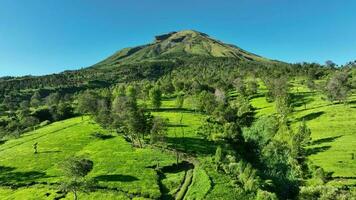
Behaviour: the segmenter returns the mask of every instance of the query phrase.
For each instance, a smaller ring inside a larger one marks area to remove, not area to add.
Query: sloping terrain
[[[60,169],[60,164],[67,158],[76,155],[84,155],[90,158],[94,163],[94,170],[89,174],[90,178],[97,180],[101,188],[98,192],[103,192],[109,196],[113,193],[119,193],[123,198],[132,195],[132,196],[156,198],[160,197],[160,189],[158,183],[158,178],[154,169],[147,167],[154,165],[158,162],[163,166],[172,164],[175,161],[173,156],[161,152],[153,149],[135,149],[120,136],[111,135],[87,118],[86,116],[82,122],[82,118],[75,118],[64,121],[58,122],[27,134],[18,139],[11,140],[0,146],[0,164],[1,170],[0,174],[1,184],[0,195],[2,200],[5,197],[17,199],[23,195],[37,199],[45,198],[47,196],[62,196],[55,193],[63,178],[63,174]],[[107,134],[106,139],[97,139],[91,135],[97,132]],[[36,193],[28,193],[25,191],[33,191],[33,187],[38,188],[38,187],[51,190],[42,193],[36,190]],[[32,145],[37,141],[39,154],[34,154]],[[17,188],[16,192],[8,188]]]
[[[292,114],[292,125],[296,128],[304,119],[311,131],[312,142],[308,149],[309,160],[315,165],[323,168],[332,175],[333,179],[329,184],[342,185],[356,185],[356,160],[351,157],[355,154],[356,140],[356,114],[355,105],[356,95],[354,94],[351,96],[348,104],[333,104],[323,98],[323,95],[318,92],[312,91],[294,81],[293,84],[292,93],[296,96],[294,100],[294,105],[296,105]],[[268,103],[265,97],[252,98],[252,105],[257,108],[257,115],[269,115],[275,112],[274,103]],[[262,94],[265,91],[261,90]]]
[[[66,194],[58,193],[58,187],[64,177],[59,167],[62,161],[69,157],[76,155],[84,155],[90,158],[94,163],[94,170],[87,176],[97,181],[100,187],[90,193],[79,193],[80,199],[193,199],[234,199],[238,194],[230,185],[230,178],[216,171],[213,165],[211,156],[215,154],[216,145],[196,135],[196,130],[199,126],[204,115],[191,110],[188,101],[182,109],[175,108],[174,99],[164,100],[161,110],[152,113],[169,120],[167,148],[164,152],[159,148],[134,148],[120,136],[100,127],[88,117],[80,117],[58,122],[28,133],[17,139],[10,140],[0,145],[0,199],[72,199],[71,193]],[[351,158],[356,140],[354,132],[356,128],[354,110],[355,96],[352,96],[349,104],[331,104],[321,99],[321,95],[311,92],[297,83],[293,83],[293,93],[299,96],[294,103],[306,102],[306,107],[302,104],[294,108],[292,125],[297,126],[304,118],[312,131],[312,143],[310,147],[309,158],[315,165],[323,167],[327,172],[332,172],[332,180],[327,184],[336,185],[354,185],[356,177],[355,170],[356,163]],[[253,106],[257,108],[257,116],[274,113],[273,103],[267,103],[264,96],[260,95],[252,99]],[[180,149],[179,165],[176,165],[176,156],[173,149]],[[39,154],[34,154],[32,145],[37,141]],[[92,133],[101,133],[107,136],[103,138],[95,138]],[[158,164],[161,169],[159,173],[154,169]],[[259,92],[265,93],[262,85]]]

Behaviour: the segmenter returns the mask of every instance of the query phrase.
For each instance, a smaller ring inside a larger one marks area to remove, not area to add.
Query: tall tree
[[[350,90],[351,87],[348,81],[349,80],[349,76],[347,72],[345,71],[341,71],[343,72],[336,72],[333,76],[327,83],[325,91],[327,96],[328,100],[332,102],[335,101],[339,101],[339,102],[343,101],[346,102],[347,100],[348,94]]]
[[[60,189],[66,192],[70,192],[69,191],[73,192],[74,198],[74,200],[78,200],[78,192],[81,191],[86,191],[91,188],[90,187],[91,185],[89,181],[85,180],[85,177],[93,168],[94,163],[91,160],[83,158],[78,157],[74,157],[65,161],[62,165],[62,170],[67,178],[65,182],[64,181],[60,187]]]
[[[41,103],[41,96],[39,92],[37,91],[32,95],[30,103],[32,107],[38,107]]]
[[[162,95],[161,90],[157,87],[155,87],[150,90],[150,95],[152,107],[155,109],[159,109],[161,106],[161,101]]]

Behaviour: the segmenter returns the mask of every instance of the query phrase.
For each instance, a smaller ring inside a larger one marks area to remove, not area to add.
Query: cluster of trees
[[[30,100],[24,100],[19,103],[19,106],[15,106],[11,107],[10,105],[12,105],[11,101],[6,98],[4,104],[8,109],[4,116],[0,119],[0,127],[1,137],[8,135],[18,137],[21,133],[35,129],[37,127],[45,125],[51,122],[66,119],[74,116],[75,114],[71,102],[71,97],[67,95],[62,97],[59,93],[51,93],[43,99],[41,95],[38,91],[35,91],[32,96]]]
[[[163,141],[166,131],[166,120],[152,116],[149,110],[145,104],[139,105],[137,101],[138,92],[135,86],[131,85],[127,85],[127,86],[120,84],[112,90],[105,89],[99,91],[86,91],[77,96],[77,110],[83,114],[89,114],[100,124],[104,127],[114,129],[119,133],[121,133],[130,141],[135,145],[142,147],[146,136],[149,135],[152,143],[159,141]],[[161,104],[161,91],[157,86],[153,86],[149,91],[152,107],[157,110]]]
[[[338,72],[337,72],[327,81],[325,89],[325,93],[327,97],[328,100],[332,102],[336,101],[341,102],[346,102],[353,84],[351,81],[352,75],[347,71],[340,71]]]
[[[276,115],[256,119],[254,115],[254,109],[249,102],[249,98],[257,92],[254,88],[251,92],[246,92],[248,87],[255,88],[257,83],[252,84],[240,78],[234,80],[233,83],[238,94],[234,97],[230,97],[219,90],[213,93],[205,91],[200,93],[201,98],[197,98],[201,103],[201,110],[209,115],[198,130],[199,134],[219,145],[216,151],[214,162],[217,170],[231,177],[231,184],[246,197],[261,199],[288,199],[297,197],[300,182],[308,173],[306,165],[306,153],[305,149],[310,140],[310,131],[304,122],[302,123],[298,131],[294,133],[288,124],[288,117],[292,107],[289,90],[288,77],[281,75],[277,77],[274,73],[273,77],[263,77],[262,79],[268,90],[267,94],[270,101],[276,102]]]

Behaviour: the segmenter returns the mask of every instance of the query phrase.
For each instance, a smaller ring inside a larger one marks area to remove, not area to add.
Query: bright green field
[[[13,184],[18,185],[19,189],[15,191],[1,187],[0,192],[0,199],[8,198],[9,199],[26,199],[32,196],[35,199],[43,199],[47,189],[52,188],[52,192],[49,192],[53,199],[54,192],[57,188],[56,184],[61,181],[63,177],[58,165],[66,158],[75,155],[84,155],[90,158],[94,163],[94,169],[88,176],[97,180],[99,184],[108,190],[104,194],[114,195],[110,193],[121,193],[123,197],[132,194],[143,197],[156,198],[160,196],[157,173],[153,169],[147,167],[156,165],[158,161],[161,166],[170,165],[175,161],[172,155],[148,148],[140,149],[133,148],[121,136],[113,136],[112,138],[103,140],[94,138],[90,135],[95,132],[107,133],[102,129],[86,117],[83,122],[80,117],[64,121],[55,123],[46,127],[27,134],[19,139],[11,140],[0,146],[0,178],[2,186]],[[34,155],[32,145],[36,142],[38,142],[39,153]],[[25,188],[23,184],[34,185],[33,187]],[[33,188],[43,188],[43,192]],[[118,192],[114,190],[119,189],[124,192]],[[35,189],[37,192],[30,192]]]
[[[356,154],[356,95],[354,94],[350,96],[348,104],[333,104],[323,99],[323,95],[316,92],[310,92],[307,88],[295,83],[293,85],[292,92],[297,96],[293,101],[296,106],[292,114],[292,126],[296,128],[303,119],[305,120],[312,133],[312,142],[308,149],[309,159],[315,166],[321,166],[325,170],[332,173],[333,180],[329,184],[343,185],[348,184],[356,184],[356,159],[352,160],[351,155],[352,153]],[[263,115],[270,114],[275,112],[274,103],[268,103],[264,97],[260,97],[252,99],[252,105],[257,108],[257,115]],[[302,104],[306,101],[306,107]]]

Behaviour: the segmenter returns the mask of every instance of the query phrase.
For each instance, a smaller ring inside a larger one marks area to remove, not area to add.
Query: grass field
[[[140,149],[134,148],[120,136],[113,134],[97,125],[88,117],[79,117],[55,123],[28,133],[17,139],[9,140],[0,146],[0,195],[1,199],[52,199],[64,195],[57,193],[59,184],[64,178],[59,166],[66,158],[76,155],[83,155],[91,159],[94,163],[94,168],[87,177],[97,180],[102,189],[96,191],[89,194],[79,193],[79,199],[115,199],[146,198],[155,199],[160,197],[163,191],[162,197],[168,199],[174,198],[181,188],[185,187],[184,199],[200,199],[206,196],[211,188],[210,178],[204,168],[196,164],[190,173],[190,181],[184,185],[186,170],[175,170],[165,172],[161,178],[154,169],[150,167],[158,164],[162,166],[171,166],[176,160],[175,156],[171,153],[149,148]],[[167,142],[169,147],[178,149],[183,152],[197,155],[199,159],[205,159],[215,152],[215,147],[195,134],[195,131],[204,116],[186,108],[180,110],[174,109],[174,100],[163,101],[163,109],[159,112],[153,112],[153,114],[169,120],[169,126]],[[111,136],[104,140],[98,139],[92,136],[96,131]],[[38,141],[39,154],[34,154],[32,145]],[[68,193],[65,199],[71,199],[72,195]],[[160,188],[160,181],[163,188]]]
[[[323,95],[319,93],[310,91],[306,88],[298,84],[294,83],[291,91],[296,95],[294,102],[294,110],[291,115],[292,127],[297,128],[301,121],[305,120],[312,133],[312,142],[308,149],[309,159],[314,165],[321,167],[328,172],[332,173],[333,180],[328,184],[339,185],[356,185],[356,159],[352,160],[352,153],[356,154],[356,94],[350,95],[348,104],[333,104],[328,101],[324,100]],[[252,105],[257,108],[257,116],[270,114],[275,112],[274,104],[267,102],[264,96],[252,99]]]
[[[64,178],[59,167],[60,163],[66,158],[76,155],[84,155],[90,158],[94,163],[94,169],[88,176],[98,181],[101,186],[109,191],[107,195],[114,195],[110,193],[122,193],[124,197],[128,195],[151,198],[157,198],[161,195],[159,186],[157,172],[148,166],[156,165],[158,161],[161,166],[170,165],[175,161],[172,155],[151,148],[139,149],[133,148],[120,136],[113,136],[103,140],[94,138],[90,135],[95,132],[110,134],[101,128],[86,117],[83,122],[80,117],[55,123],[39,130],[31,132],[16,140],[11,140],[0,146],[0,177],[1,183],[0,196],[10,199],[16,199],[23,195],[37,199],[42,199],[47,192],[39,192],[42,190],[52,189],[48,196],[54,196],[58,184]],[[39,153],[34,155],[32,146],[34,142],[38,142]],[[5,186],[17,187],[20,188],[14,191]],[[32,187],[27,188],[28,185],[34,185]],[[42,188],[44,189],[38,190],[34,188]],[[30,192],[35,189],[37,192]]]

